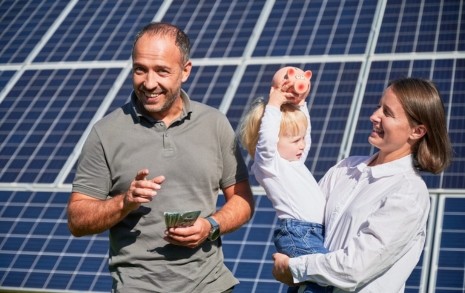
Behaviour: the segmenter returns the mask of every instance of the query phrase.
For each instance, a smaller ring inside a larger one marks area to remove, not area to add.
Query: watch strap
[[[210,217],[205,218],[210,222],[211,226],[211,228],[208,236],[207,239],[211,241],[215,241],[219,236],[220,235],[220,231],[218,223],[212,218]]]

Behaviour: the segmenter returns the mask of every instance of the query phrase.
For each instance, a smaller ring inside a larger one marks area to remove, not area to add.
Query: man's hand
[[[293,277],[289,268],[289,257],[286,255],[280,253],[276,253],[272,255],[272,257],[274,261],[274,265],[272,271],[272,273],[274,277],[277,281],[281,282],[289,286],[295,286],[297,285],[293,283]]]
[[[137,209],[143,203],[150,202],[157,193],[156,191],[161,188],[160,184],[165,180],[165,176],[159,176],[151,180],[147,180],[146,177],[150,172],[146,169],[139,171],[127,191],[111,198],[107,200],[102,200],[83,194],[77,192],[73,192],[68,203],[67,211],[68,213],[68,226],[71,233],[77,237],[100,233],[109,229],[119,222],[133,210]]]
[[[183,246],[194,248],[198,246],[206,240],[208,236],[210,231],[211,225],[209,221],[203,218],[198,218],[193,226],[185,227],[171,228],[165,231],[165,235],[164,240],[174,245]]]
[[[146,203],[152,201],[153,197],[156,196],[157,192],[161,187],[160,184],[164,182],[165,178],[164,176],[158,176],[151,180],[147,180],[146,178],[150,170],[144,169],[137,172],[136,178],[132,181],[128,191],[124,194],[123,205],[123,209],[130,210],[134,210],[139,208],[142,203]]]

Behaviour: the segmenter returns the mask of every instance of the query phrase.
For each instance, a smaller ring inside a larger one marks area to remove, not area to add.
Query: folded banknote
[[[199,216],[201,212],[199,211],[186,211],[184,212],[164,212],[165,223],[167,228],[168,229],[174,227],[187,227],[193,225]]]

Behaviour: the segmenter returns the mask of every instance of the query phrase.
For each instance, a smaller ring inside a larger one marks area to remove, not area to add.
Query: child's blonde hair
[[[241,141],[242,145],[247,151],[252,158],[254,158],[257,144],[258,143],[260,126],[265,109],[266,104],[262,97],[253,102],[250,110],[241,123],[240,132]],[[279,135],[285,134],[288,135],[297,135],[300,129],[300,125],[304,125],[305,131],[308,126],[308,121],[306,116],[296,105],[290,104],[283,104],[281,107],[282,116],[280,126],[280,130]]]

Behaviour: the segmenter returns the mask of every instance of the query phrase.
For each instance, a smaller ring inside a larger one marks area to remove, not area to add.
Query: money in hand
[[[165,222],[167,229],[174,227],[187,227],[193,225],[199,216],[201,212],[199,211],[187,211],[185,212],[164,212],[164,213]]]

